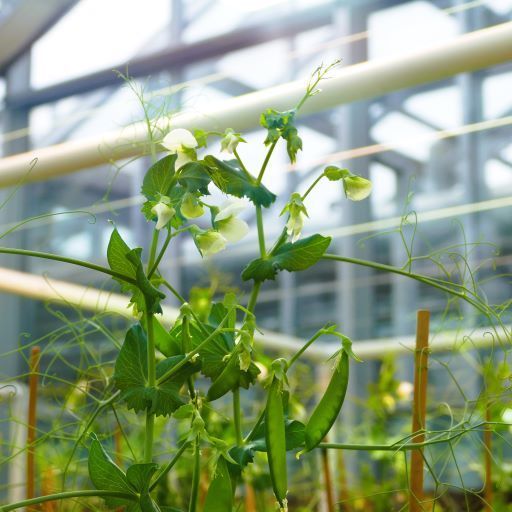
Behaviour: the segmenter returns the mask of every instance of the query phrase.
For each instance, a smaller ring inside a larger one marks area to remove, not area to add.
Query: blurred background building
[[[0,156],[4,156],[102,134],[143,118],[135,95],[113,69],[132,76],[159,110],[196,112],[227,99],[301,78],[305,80],[317,65],[341,58],[343,67],[402,55],[457,38],[461,34],[511,21],[512,0],[267,0],[253,1],[225,0],[47,0],[0,0]],[[463,260],[452,255],[458,244],[470,243],[461,251],[483,280],[492,268],[488,258],[493,255],[499,273],[510,273],[512,266],[512,62],[470,73],[301,117],[299,124],[305,147],[295,166],[289,166],[284,147],[277,152],[264,182],[282,200],[265,213],[276,219],[291,191],[305,190],[315,176],[332,162],[371,178],[375,187],[370,201],[349,204],[338,185],[325,181],[311,196],[305,233],[333,234],[332,252],[400,266],[407,264],[411,247],[414,255],[433,255],[442,247],[453,247],[435,262],[428,259],[415,261],[412,268],[425,274],[442,276],[441,263],[456,274]],[[434,314],[434,329],[452,326],[445,317],[446,297],[413,281],[368,269],[323,262],[310,271],[295,275],[283,272],[275,282],[265,283],[258,312],[263,327],[303,338],[334,318],[345,333],[358,341],[413,334],[416,308],[429,307]],[[132,244],[147,246],[150,230],[140,215],[140,182],[150,160],[142,158],[101,166],[22,187],[0,212],[2,233],[14,222],[33,216],[79,210],[96,212],[96,223],[81,213],[60,215],[28,223],[3,239],[1,245],[25,247],[103,262],[112,218]],[[183,240],[162,268],[181,291],[204,283],[216,272],[221,283],[245,289],[238,274],[247,258],[258,253],[255,237],[240,242],[233,251],[203,263],[190,240]],[[59,325],[42,303],[0,294],[2,351],[17,347],[22,332],[37,338]],[[77,283],[100,286],[105,282],[93,274],[51,262],[1,256],[0,265]],[[262,159],[264,130],[257,128],[243,135],[250,144],[239,149],[248,162]],[[509,278],[484,284],[489,303],[501,303],[512,296]],[[0,375],[6,377],[25,373],[25,360],[0,359]],[[363,390],[378,366],[369,364],[355,376],[354,388]],[[389,220],[411,212],[421,215],[416,231],[414,214],[409,215],[401,237]],[[462,327],[477,327],[483,320],[466,309]],[[269,239],[283,227],[273,220]],[[2,203],[12,191],[0,190]]]

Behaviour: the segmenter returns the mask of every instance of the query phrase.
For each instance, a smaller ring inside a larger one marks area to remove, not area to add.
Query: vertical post
[[[35,346],[31,349],[29,361],[29,391],[28,414],[27,448],[26,483],[26,498],[30,499],[35,497],[35,448],[37,420],[37,399],[39,363],[40,359],[40,346]],[[33,507],[28,510],[35,510]]]
[[[425,310],[419,310],[417,314],[416,342],[415,357],[414,380],[414,393],[412,425],[412,431],[417,432],[425,428],[427,388],[428,380],[428,345],[430,312]],[[419,512],[423,510],[422,502],[424,498],[424,476],[423,449],[412,450],[411,456],[410,471],[410,485],[409,508],[409,512]],[[425,438],[424,432],[417,435],[411,440],[415,443],[423,443]]]

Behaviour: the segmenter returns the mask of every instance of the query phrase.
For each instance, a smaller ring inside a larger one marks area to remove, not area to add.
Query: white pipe
[[[512,22],[458,36],[455,40],[420,51],[388,59],[366,62],[344,68],[321,84],[322,93],[314,97],[304,105],[303,113],[311,113],[360,100],[376,97],[398,90],[450,77],[459,73],[475,71],[512,60]],[[147,136],[145,124],[138,123],[121,130],[115,131],[96,137],[73,141],[8,157],[0,160],[0,187],[6,187],[21,182],[40,181],[139,154],[143,149]],[[230,99],[200,113],[180,113],[171,119],[163,118],[158,123],[160,128],[166,129],[169,124],[190,129],[221,130],[230,127],[238,131],[244,131],[256,127],[260,113],[268,107],[284,110],[294,105],[304,92],[305,84],[303,79],[279,86]],[[31,162],[37,158],[38,162],[30,172]]]
[[[128,307],[129,300],[126,296],[53,279],[49,279],[23,272],[0,268],[0,291],[35,299],[53,301],[97,312],[108,312],[118,314],[127,318],[133,318]],[[355,341],[354,352],[364,359],[377,359],[389,354],[406,354],[414,350],[415,342],[413,336]],[[452,350],[456,345],[462,347],[461,340],[465,340],[465,348],[477,348],[493,346],[493,338],[489,333],[491,329],[480,329],[469,332],[445,332],[432,337],[431,346],[432,351],[443,351]],[[306,342],[299,338],[265,330],[256,336],[256,342],[270,350],[282,353],[294,353]],[[336,344],[317,342],[305,352],[306,357],[312,360],[325,361],[336,349]],[[164,305],[162,322],[169,327],[178,316],[178,309]]]

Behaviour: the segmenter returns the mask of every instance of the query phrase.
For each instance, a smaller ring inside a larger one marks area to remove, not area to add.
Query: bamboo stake
[[[351,512],[352,508],[350,504],[350,495],[348,491],[348,487],[346,467],[345,463],[344,458],[343,450],[337,450],[337,468],[338,472],[339,498],[341,502],[340,507],[341,512]]]
[[[484,431],[484,445],[485,451],[484,455],[485,459],[485,478],[484,497],[486,502],[484,510],[486,512],[490,512],[494,510],[493,505],[493,494],[492,471],[492,429],[491,425],[487,425]],[[486,398],[485,415],[486,422],[492,422],[492,414],[491,405],[488,398]]]
[[[428,345],[430,312],[425,310],[419,310],[417,314],[416,345],[415,356],[413,413],[412,422],[412,431],[415,432],[425,428],[427,388],[428,378]],[[412,450],[411,456],[410,479],[409,512],[419,512],[424,510],[422,503],[424,499],[424,472],[423,449]],[[412,443],[423,443],[425,439],[424,433],[421,433],[413,437]]]
[[[325,449],[321,449],[320,453],[321,457],[323,474],[324,478],[324,485],[326,501],[327,509],[328,512],[335,512],[335,501],[332,483],[331,471],[330,469],[328,451]]]
[[[256,498],[254,489],[251,483],[246,481],[245,486],[245,512],[257,512],[256,503]]]
[[[31,349],[29,361],[29,390],[28,413],[27,444],[26,488],[26,495],[27,499],[31,499],[35,497],[35,449],[36,433],[37,411],[37,400],[38,378],[40,355],[40,346],[35,346]],[[28,512],[38,510],[35,507],[29,507]]]

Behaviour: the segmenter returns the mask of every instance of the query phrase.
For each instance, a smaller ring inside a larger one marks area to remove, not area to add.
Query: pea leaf
[[[289,242],[282,245],[271,255],[267,259],[260,258],[253,260],[246,266],[242,272],[242,279],[245,281],[252,279],[259,282],[269,279],[273,280],[279,271],[284,270],[291,272],[305,270],[318,262],[327,249],[331,241],[331,237],[326,237],[316,234],[293,243]]]
[[[295,125],[295,120],[296,110],[294,109],[282,112],[277,111],[273,109],[268,109],[260,115],[260,124],[267,129],[267,136],[264,142],[267,146],[276,142],[281,136],[287,143],[287,151],[291,162],[294,163],[296,160],[296,155],[299,150],[302,150],[302,140],[298,135],[298,131]]]
[[[127,480],[135,490],[136,492],[141,494],[149,492],[149,486],[152,478],[159,466],[155,463],[144,463],[142,464],[134,464],[127,469],[126,476]]]
[[[184,403],[180,395],[180,390],[187,377],[198,369],[193,365],[186,365],[171,379],[159,385],[148,386],[147,341],[146,334],[138,323],[129,329],[115,364],[114,381],[117,388],[121,390],[121,399],[125,401],[128,408],[136,412],[149,410],[159,417],[171,414]],[[182,360],[184,356],[180,355],[168,358],[160,362],[156,368],[157,379]]]
[[[124,492],[128,494],[135,494],[129,483],[123,471],[115,464],[107,453],[103,448],[96,435],[91,434],[92,442],[89,449],[88,464],[89,475],[96,489],[101,490],[115,491]],[[134,505],[132,501],[119,498],[108,497],[104,498],[106,503],[113,509],[117,507]]]
[[[175,169],[175,164],[177,157],[176,153],[164,157],[151,166],[144,177],[142,188],[142,194],[149,200],[158,200],[162,195],[167,197],[174,181]]]
[[[204,195],[209,195],[208,186],[211,181],[211,179],[208,173],[208,168],[199,162],[189,162],[180,169],[178,177],[178,183],[190,192],[200,191],[199,192]]]
[[[239,198],[246,197],[256,205],[268,207],[275,201],[276,196],[271,192],[262,184],[258,184],[237,167],[232,161],[228,162],[220,160],[208,154],[204,160],[213,182],[222,192]]]
[[[233,489],[226,461],[224,457],[220,456],[217,462],[214,477],[210,484],[204,505],[204,510],[210,512],[232,512],[233,508]]]
[[[159,291],[146,277],[141,259],[142,248],[130,249],[120,235],[117,229],[114,229],[110,239],[107,251],[107,259],[111,270],[123,275],[137,283],[135,285],[119,278],[113,278],[120,283],[122,291],[132,294],[130,302],[134,304],[138,311],[142,311],[147,307],[149,312],[154,313],[162,313],[160,302],[166,295]]]

